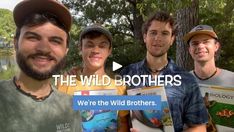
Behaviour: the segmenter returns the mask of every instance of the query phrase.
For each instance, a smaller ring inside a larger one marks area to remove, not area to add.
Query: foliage
[[[65,70],[66,70],[74,66],[82,64],[81,63],[81,58],[79,54],[78,43],[79,38],[80,26],[74,22],[72,26],[71,33],[70,31],[70,36],[69,51],[67,56],[66,59],[67,64]]]
[[[6,70],[0,71],[0,76],[1,74],[0,79],[0,80],[4,80],[11,79],[13,75],[15,75],[19,70],[17,66],[18,65],[12,65],[7,67],[9,68]]]
[[[140,27],[142,23],[139,20],[143,19],[144,20],[153,12],[160,10],[168,11],[175,16],[177,11],[182,8],[188,6],[191,2],[191,0],[156,0],[112,0],[102,1],[88,0],[90,1],[82,0],[62,0],[72,11],[75,19],[74,18],[75,24],[80,28],[77,30],[72,32],[75,36],[74,40],[77,41],[79,35],[80,29],[88,25],[95,23],[101,24],[109,29],[113,35],[113,52],[112,56],[108,59],[107,66],[113,60],[125,65],[141,60],[145,55],[145,50],[144,46],[140,40],[139,42],[139,35]],[[214,27],[217,32],[221,42],[222,42],[222,47],[220,60],[217,62],[220,67],[226,68],[230,70],[234,70],[234,55],[232,55],[233,46],[234,42],[233,43],[234,20],[233,16],[234,0],[200,0],[199,7],[199,16],[200,24],[208,24]],[[69,50],[74,55],[67,58],[72,61],[77,59],[69,58],[75,56],[75,57],[79,56],[77,51],[71,51],[73,50],[77,50],[77,48],[73,48]],[[170,51],[169,50],[169,55],[175,58],[175,47],[174,45]],[[74,42],[70,45],[73,46]]]
[[[7,9],[0,9],[0,38],[1,40],[4,36],[5,38],[4,37],[6,43],[7,42],[10,44],[11,43],[13,39],[12,40],[15,30],[15,25],[13,19],[13,15],[11,11]]]
[[[234,55],[233,53],[234,47],[234,1],[232,0],[215,0],[211,1],[204,0],[200,2],[200,10],[199,15],[201,24],[207,24],[212,26],[216,32],[218,36],[221,46],[220,56],[216,63],[221,67],[234,71]]]
[[[81,0],[79,1],[67,0],[62,1],[73,10],[74,17],[77,24],[78,25],[82,28],[83,28],[88,25],[95,23],[97,23],[101,24],[111,31],[112,34],[114,39],[113,42],[113,52],[112,56],[108,59],[107,65],[111,65],[111,61],[114,60],[124,65],[128,64],[134,60],[138,59],[139,60],[142,58],[141,53],[139,57],[135,57],[135,54],[133,54],[133,50],[140,53],[144,52],[144,47],[143,49],[141,44],[135,43],[134,39],[133,30],[131,25],[132,21],[132,15],[130,5],[127,1],[118,0],[102,1],[95,1],[91,0],[87,2],[88,1]],[[70,51],[72,52],[74,56],[78,56],[78,52],[76,51],[71,51],[74,50],[78,50],[76,49],[71,49]],[[79,32],[75,32],[75,33],[72,31],[73,34],[76,34],[76,41],[78,41]],[[74,44],[75,43],[71,43],[72,48]],[[73,60],[75,59],[71,59],[69,60]],[[68,60],[70,56],[69,55]],[[120,52],[123,51],[125,52]]]

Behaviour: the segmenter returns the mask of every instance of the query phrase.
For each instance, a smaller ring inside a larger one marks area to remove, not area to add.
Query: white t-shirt
[[[217,76],[215,76],[207,80],[201,80],[194,75],[193,71],[190,71],[190,73],[192,73],[197,80],[199,84],[215,85],[220,86],[230,87],[234,87],[234,72],[229,71],[224,69],[221,69],[221,73]]]

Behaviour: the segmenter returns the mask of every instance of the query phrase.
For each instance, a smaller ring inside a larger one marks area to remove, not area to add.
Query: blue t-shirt
[[[180,86],[170,85],[166,85],[165,88],[166,93],[172,117],[175,130],[175,132],[179,132],[183,131],[183,128],[185,124],[189,125],[204,124],[208,122],[208,116],[207,111],[204,104],[203,99],[200,92],[199,87],[193,75],[179,67],[170,59],[168,59],[168,64],[164,70],[160,72],[160,75],[180,75],[181,77],[181,84]],[[145,58],[144,60],[128,66],[123,69],[120,74],[123,76],[126,75],[134,76],[135,75],[151,75],[150,69],[147,67],[147,63]],[[132,85],[128,87],[130,88],[145,87],[149,87],[150,85],[148,81],[146,80],[144,84],[142,82],[140,85],[136,86]]]

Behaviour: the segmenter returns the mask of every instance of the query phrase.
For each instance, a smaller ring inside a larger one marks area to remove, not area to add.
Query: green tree
[[[177,10],[176,16],[178,25],[178,32],[176,38],[176,62],[179,66],[185,68],[183,69],[192,70],[193,68],[193,61],[188,51],[188,46],[183,40],[183,36],[187,33],[195,26],[198,24],[198,16],[199,0],[192,0],[190,3],[182,8]]]
[[[181,34],[177,36],[176,44],[178,44],[183,47],[184,45],[182,38],[184,34],[197,24],[208,24],[214,27],[217,32],[221,42],[223,43],[222,47],[220,60],[218,61],[218,65],[231,70],[234,70],[234,56],[231,54],[233,49],[233,32],[234,28],[233,19],[233,0],[171,0],[143,0],[114,0],[102,1],[88,0],[90,1],[82,0],[77,1],[71,0],[62,0],[72,11],[75,19],[74,19],[79,28],[74,34],[77,42],[80,29],[93,23],[98,23],[108,28],[112,33],[114,38],[113,45],[113,55],[109,59],[108,66],[112,60],[120,62],[121,64],[126,65],[141,60],[145,55],[145,50],[141,30],[142,22],[152,13],[159,10],[167,11],[172,14],[176,18],[181,25],[182,19],[187,20],[191,17],[194,17],[193,23],[188,24],[184,21],[187,25],[179,26]],[[191,65],[190,61],[186,61],[189,55],[185,48],[181,48],[175,45],[169,50],[169,55],[175,59],[177,56],[177,62],[179,65],[184,63],[183,67],[187,69],[191,69]],[[194,10],[187,9],[193,7],[194,1],[196,2]],[[73,52],[74,54],[78,54],[78,52]],[[199,5],[199,11],[197,10]],[[224,58],[228,58],[228,61]]]
[[[202,0],[200,3],[200,9],[199,13],[200,21],[201,24],[207,24],[212,26],[216,32],[218,36],[221,43],[221,49],[219,52],[219,56],[217,61],[215,62],[221,67],[226,68],[232,71],[234,71],[234,55],[233,53],[234,47],[234,2],[233,0]]]
[[[8,44],[12,44],[13,37],[15,30],[16,27],[15,26],[13,18],[13,15],[11,11],[7,9],[0,9],[0,36],[3,40],[4,37],[4,41],[10,43]]]

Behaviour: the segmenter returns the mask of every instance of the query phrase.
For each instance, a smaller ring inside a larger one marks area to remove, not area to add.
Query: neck
[[[46,96],[50,94],[51,90],[50,81],[50,79],[42,80],[43,81],[36,80],[28,76],[24,73],[21,71],[17,77],[16,75],[16,82],[15,82],[20,88],[23,92],[28,93],[36,97],[37,98],[41,98]]]
[[[195,73],[199,78],[207,80],[206,79],[206,78],[210,78],[216,75],[220,72],[220,68],[219,70],[215,65],[215,61],[214,60],[212,61],[202,63],[198,62],[194,62],[195,65],[194,70]]]
[[[147,52],[146,59],[147,59],[147,63],[148,67],[152,70],[162,70],[168,63],[167,54],[162,55],[164,56],[156,57],[152,56],[151,54]]]

